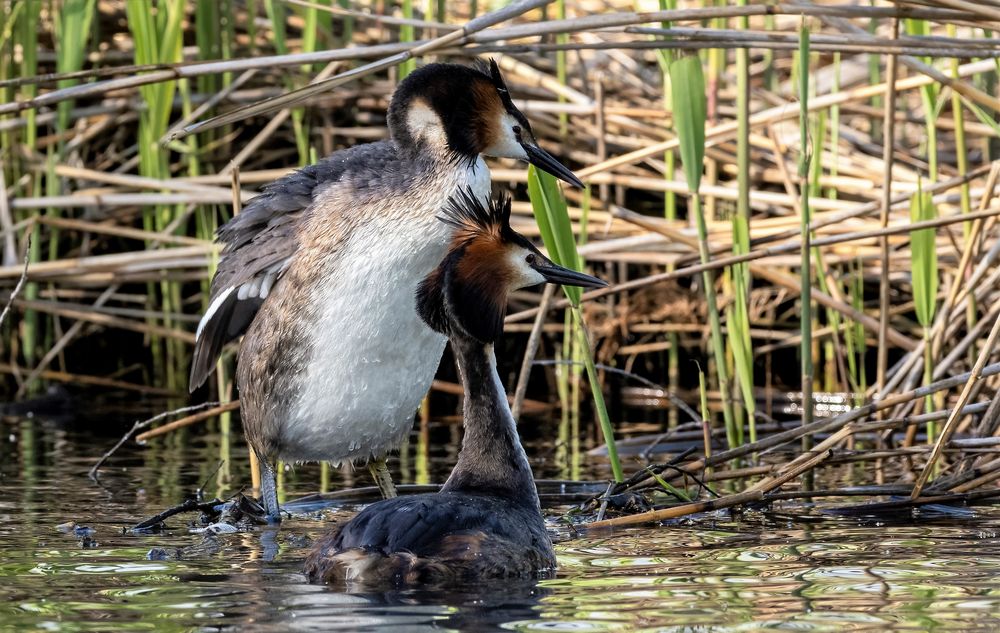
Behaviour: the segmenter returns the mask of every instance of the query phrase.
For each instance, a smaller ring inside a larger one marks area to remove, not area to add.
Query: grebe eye
[[[525,262],[529,265],[534,265],[536,262],[536,258],[535,254],[531,253],[529,253],[525,258]]]

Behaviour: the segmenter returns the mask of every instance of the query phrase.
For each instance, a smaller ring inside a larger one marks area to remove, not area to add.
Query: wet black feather
[[[416,306],[418,314],[425,323],[436,332],[446,335],[450,334],[449,321],[445,306],[445,266],[441,266],[423,280],[418,287],[416,294]]]
[[[466,335],[482,343],[495,344],[503,334],[503,327],[506,314],[506,296],[499,302],[495,292],[490,289],[479,288],[472,284],[457,284],[450,297],[451,309],[454,315],[455,326],[462,328]]]
[[[362,581],[373,586],[521,577],[546,577],[555,569],[556,563],[550,540],[536,508],[514,500],[504,500],[493,496],[442,492],[397,498],[380,502],[365,509],[338,531],[319,542],[306,560],[305,571],[312,581],[333,582],[342,581],[346,573],[345,566],[362,557],[372,563]]]
[[[503,78],[498,65],[495,59],[490,58],[488,64],[488,73],[507,111],[516,110],[504,79]]]

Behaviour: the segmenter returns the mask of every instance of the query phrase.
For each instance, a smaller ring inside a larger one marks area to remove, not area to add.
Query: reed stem
[[[800,29],[800,46],[798,56],[798,93],[800,105],[799,123],[800,133],[800,148],[798,168],[798,174],[800,181],[800,215],[802,238],[800,282],[801,311],[800,324],[801,339],[802,407],[802,423],[805,427],[813,422],[813,368],[812,310],[811,299],[812,294],[811,221],[809,192],[810,188],[809,115],[808,103],[809,97],[810,33],[804,22]],[[807,436],[803,436],[803,452],[811,449]]]

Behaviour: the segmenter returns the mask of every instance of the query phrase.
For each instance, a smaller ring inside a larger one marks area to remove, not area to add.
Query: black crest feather
[[[501,73],[498,65],[495,59],[491,58],[489,61],[489,75],[501,99],[508,110],[514,109],[513,103],[509,91]]]
[[[489,78],[501,99],[505,107],[508,111],[515,110],[509,91],[495,58],[490,58],[487,60],[476,60],[474,67]]]
[[[511,199],[508,194],[502,193],[495,198],[490,199],[487,206],[482,199],[477,197],[471,187],[456,191],[449,199],[448,203],[438,218],[446,224],[464,233],[469,237],[480,235],[491,235],[498,236],[507,235],[510,231]]]
[[[442,222],[455,229],[455,241],[439,267],[424,279],[417,291],[417,310],[424,321],[434,330],[450,336],[457,334],[485,343],[493,343],[501,336],[506,308],[506,284],[495,274],[463,274],[461,263],[476,240],[486,240],[502,248],[506,243],[531,244],[510,228],[511,200],[509,195],[502,194],[487,201],[479,198],[471,188],[456,190],[438,217]]]

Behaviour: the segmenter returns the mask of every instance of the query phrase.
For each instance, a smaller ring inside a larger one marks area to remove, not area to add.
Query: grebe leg
[[[388,499],[396,497],[397,493],[387,466],[387,457],[384,455],[374,459],[369,463],[368,467],[383,498]]]
[[[276,475],[273,465],[269,459],[260,459],[261,471],[261,500],[267,513],[267,520],[271,523],[281,523],[281,518],[278,502]]]

